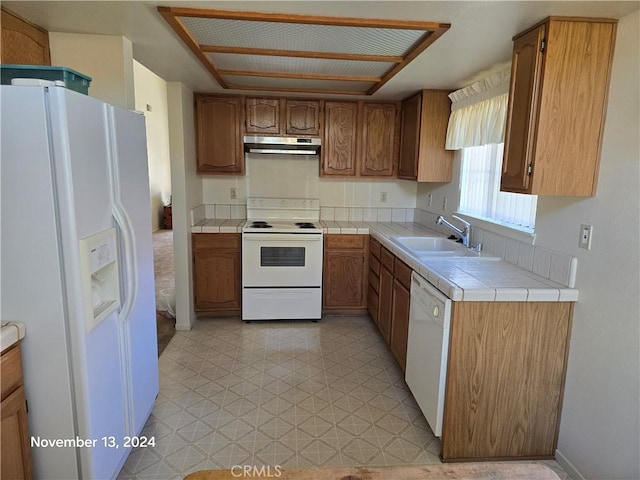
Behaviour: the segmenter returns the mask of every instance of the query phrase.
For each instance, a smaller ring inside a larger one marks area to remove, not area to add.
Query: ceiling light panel
[[[164,7],[158,7],[158,11],[223,89],[330,93],[372,95],[450,28],[450,24],[434,22],[320,16]]]
[[[251,76],[225,76],[225,80],[232,86],[240,87],[244,90],[258,90],[325,93],[333,91],[337,93],[342,93],[357,94],[365,91],[373,85],[373,82],[365,82],[313,80],[303,79],[281,78],[255,77]]]
[[[323,74],[330,75],[379,77],[392,67],[394,63],[343,60],[321,59],[258,55],[245,55],[214,53],[206,53],[218,70],[230,70],[272,72],[287,72],[301,74]]]
[[[426,32],[419,30],[337,26],[217,19],[213,18],[179,17],[200,46],[209,45],[286,50],[328,52],[347,54],[361,54],[403,56]]]

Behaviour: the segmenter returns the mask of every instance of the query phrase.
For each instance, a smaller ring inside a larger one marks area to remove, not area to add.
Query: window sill
[[[495,221],[491,221],[485,218],[476,217],[462,212],[458,212],[455,214],[470,222],[474,226],[490,232],[531,245],[535,245],[536,233],[531,229],[506,224],[502,224]]]

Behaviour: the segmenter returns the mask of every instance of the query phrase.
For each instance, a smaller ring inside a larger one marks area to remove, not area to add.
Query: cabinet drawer
[[[370,237],[370,253],[375,257],[380,260],[381,245],[377,240],[372,237]]]
[[[391,272],[395,271],[394,270],[394,266],[393,268],[395,256],[389,251],[386,248],[382,247],[381,250],[380,261],[381,259],[381,264]]]
[[[1,399],[3,400],[8,396],[22,384],[22,374],[21,352],[19,343],[18,342],[1,354],[0,365],[1,379],[0,383],[1,387]]]
[[[394,277],[408,290],[410,290],[411,284],[411,279],[412,269],[402,261],[396,258],[394,269]]]
[[[327,235],[324,237],[325,243],[325,248],[330,249],[365,249],[365,236],[361,235],[333,235]]]
[[[225,248],[230,249],[240,249],[240,234],[228,233],[207,233],[205,234],[192,234],[193,248],[195,250],[204,250],[221,249]]]
[[[380,270],[380,263],[378,259],[372,255],[370,253],[369,260],[369,266],[370,270],[374,272],[376,276],[379,276]]]

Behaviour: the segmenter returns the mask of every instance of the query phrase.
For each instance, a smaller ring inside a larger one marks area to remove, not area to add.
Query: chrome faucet
[[[470,223],[455,215],[452,215],[452,218],[454,218],[463,224],[464,228],[460,229],[448,221],[441,215],[436,219],[436,224],[443,225],[451,230],[459,236],[461,237],[462,243],[465,247],[470,247],[471,227]]]

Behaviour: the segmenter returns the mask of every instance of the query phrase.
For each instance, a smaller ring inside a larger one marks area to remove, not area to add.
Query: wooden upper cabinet
[[[504,153],[501,189],[526,190],[529,184],[528,165],[523,160],[531,157],[532,145],[527,142],[529,130],[534,124],[532,120],[535,116],[536,103],[534,98],[540,78],[541,57],[538,53],[543,41],[545,32],[545,25],[531,31],[515,40],[512,61],[512,78],[517,78],[518,82],[511,82],[511,88],[508,112],[509,124]]]
[[[244,158],[242,132],[243,116],[243,97],[223,97],[195,94],[195,103],[196,132],[197,154],[197,172],[203,174],[231,174],[238,175],[244,173]]]
[[[280,110],[280,100],[277,98],[246,98],[245,103],[245,107],[246,125],[245,130],[247,134],[269,134],[278,135],[281,133]]]
[[[441,90],[424,90],[402,102],[401,123],[400,154],[398,168],[398,178],[414,180],[421,182],[450,182],[452,175],[452,166],[453,152],[445,149],[446,134],[451,107],[451,103],[448,97],[449,92]]]
[[[3,8],[1,11],[1,44],[0,63],[7,64],[51,65],[48,32],[39,27],[24,20],[8,11]]]
[[[285,134],[290,135],[320,136],[321,128],[321,102],[316,100],[292,100],[286,99],[286,119]]]
[[[321,176],[352,176],[356,174],[358,102],[339,102],[327,101],[325,104],[323,145],[321,151]]]
[[[600,155],[617,22],[612,19],[601,19],[550,17],[514,38],[512,70],[506,131],[501,190],[505,191],[543,195],[591,196],[596,192]]]
[[[380,176],[393,177],[396,163],[397,151],[397,135],[396,130],[398,125],[397,118],[398,110],[396,104],[386,104],[364,103],[362,110],[361,151],[359,176]]]
[[[417,172],[419,147],[420,122],[422,103],[422,95],[419,93],[402,102],[401,115],[401,133],[400,152],[398,170],[398,178],[417,180]]]

